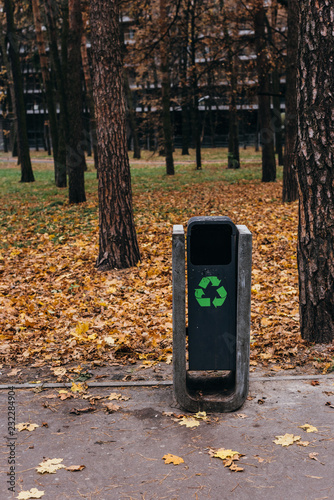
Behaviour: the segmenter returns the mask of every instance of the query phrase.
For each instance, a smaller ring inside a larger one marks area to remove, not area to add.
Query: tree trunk
[[[133,149],[134,153],[133,157],[136,159],[140,159],[141,155],[139,139],[138,134],[138,127],[136,117],[136,111],[134,106],[132,93],[130,88],[128,76],[126,69],[124,71],[124,87],[127,104],[128,108],[128,112],[129,124],[131,129],[133,140]]]
[[[257,59],[258,89],[259,120],[260,132],[260,137],[262,148],[262,182],[272,182],[276,180],[276,166],[274,146],[274,133],[272,125],[270,102],[270,71],[265,33],[265,10],[263,0],[257,2],[254,14],[255,34],[256,39]]]
[[[184,33],[182,37],[182,54],[180,66],[181,80],[181,102],[182,110],[181,108],[182,120],[182,155],[189,155],[189,137],[190,133],[189,118],[189,99],[188,76],[188,55],[189,33],[189,20],[190,4],[190,0],[188,0],[187,5],[185,9],[183,25]]]
[[[170,84],[169,69],[167,35],[167,24],[168,22],[166,0],[160,0],[160,33],[165,34],[160,43],[160,53],[161,63],[160,67],[161,73],[162,111],[164,152],[166,160],[166,171],[167,175],[174,175],[173,147],[172,128],[170,110]]]
[[[286,105],[285,120],[285,149],[283,175],[283,185],[282,198],[283,202],[290,202],[294,201],[298,198],[297,179],[296,180],[295,147],[297,132],[297,67],[298,45],[299,10],[298,3],[294,0],[289,0],[288,5],[288,27],[287,50],[286,73],[286,92],[285,101]]]
[[[88,104],[90,116],[90,126],[94,156],[94,160],[95,168],[98,169],[98,159],[97,142],[96,129],[95,108],[93,96],[93,87],[92,83],[90,66],[89,61],[87,47],[87,39],[84,26],[82,34],[81,51],[82,62],[86,88],[86,99]],[[87,20],[85,15],[84,20],[86,26]]]
[[[99,159],[99,254],[96,265],[100,269],[124,268],[135,266],[140,259],[140,255],[138,246],[133,217],[130,170],[126,140],[125,113],[122,52],[120,40],[118,2],[114,0],[91,0],[91,30],[93,65],[93,82],[96,116]]]
[[[333,120],[334,98],[334,35],[333,26],[334,10],[333,3],[326,0],[310,1],[300,2],[301,23],[298,54],[299,68],[297,79],[298,134],[297,141],[297,176],[299,196],[298,264],[299,274],[300,304],[300,317],[301,335],[306,340],[314,342],[331,342],[334,338],[334,186],[333,155],[334,133]]]
[[[52,0],[46,0],[45,5],[48,27],[50,52],[54,70],[60,109],[58,127],[58,148],[56,172],[57,172],[57,178],[56,183],[57,187],[66,187],[67,183],[66,170],[66,139],[68,136],[68,129],[69,131],[67,116],[66,91],[66,59],[62,63],[59,55],[57,34],[56,29],[56,25]],[[68,1],[66,0],[62,3],[63,16],[62,33],[67,39],[68,29]],[[65,46],[65,42],[61,44]]]
[[[21,169],[21,182],[34,182],[34,175],[32,169],[27,132],[25,103],[24,100],[23,83],[20,63],[19,50],[19,46],[17,42],[17,38],[14,23],[14,16],[12,0],[5,0],[4,5],[6,13],[7,25],[7,38],[9,46],[9,57],[11,64],[14,85],[15,101],[16,114],[17,118],[18,134],[19,154]]]
[[[69,183],[69,203],[80,203],[86,201],[84,182],[84,173],[86,165],[83,144],[83,124],[82,115],[83,111],[82,92],[81,69],[81,47],[82,27],[81,4],[81,0],[69,0],[69,40],[68,47],[67,104],[69,124],[69,133],[67,143],[67,152],[66,163],[68,167]]]
[[[191,65],[192,63],[191,71],[192,93],[192,129],[194,137],[196,152],[196,170],[202,170],[201,155],[201,146],[200,125],[198,90],[198,85],[196,63],[196,8],[197,0],[193,0],[191,10]]]
[[[53,92],[53,88],[51,78],[45,43],[42,30],[41,13],[41,6],[39,0],[32,0],[33,13],[35,30],[38,50],[39,54],[41,71],[46,98],[50,128],[53,150],[55,174],[55,182],[58,187],[63,187],[58,185],[59,179],[61,176],[58,171],[59,164],[58,159],[58,129],[56,111]]]
[[[275,145],[276,153],[278,157],[278,163],[281,167],[283,164],[283,153],[282,130],[282,121],[280,105],[280,77],[277,68],[275,67],[272,72],[272,82],[273,102],[273,106],[274,118],[273,122],[275,135]]]

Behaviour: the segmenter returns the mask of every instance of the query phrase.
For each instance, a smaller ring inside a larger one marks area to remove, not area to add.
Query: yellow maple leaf
[[[309,424],[305,424],[301,426],[299,426],[299,427],[304,430],[308,433],[314,432],[318,432],[318,429],[315,427]]]
[[[85,392],[87,388],[87,384],[79,382],[79,383],[72,382],[71,391],[74,393],[78,392],[79,393]]]
[[[172,454],[167,454],[162,457],[165,462],[165,464],[169,464],[171,463],[175,465],[180,465],[178,464],[184,463],[184,462],[183,458],[177,456]]]
[[[38,467],[36,468],[37,472],[38,472],[42,474],[47,473],[56,473],[56,471],[60,469],[66,467],[60,463],[64,460],[62,459],[58,459],[54,458],[56,459],[49,459],[40,463]]]
[[[194,416],[194,418],[202,420],[207,420],[207,416],[205,411],[201,412],[197,412]]]
[[[17,497],[15,497],[19,500],[39,499],[40,498],[44,495],[44,491],[41,491],[36,488],[32,488],[32,489],[25,491],[21,491]]]
[[[24,423],[20,423],[16,425],[15,428],[20,432],[24,430],[32,431],[36,429],[36,428],[40,426],[38,424]]]
[[[191,428],[196,427],[200,425],[200,422],[194,418],[193,417],[189,417],[183,416],[181,420],[177,423],[179,423],[179,425],[183,425],[189,428]]]
[[[295,436],[292,434],[290,434],[286,433],[285,435],[281,436],[276,436],[277,439],[273,441],[275,444],[283,446],[289,446],[293,444],[293,443],[301,440],[301,437],[299,436]]]
[[[215,452],[213,456],[216,458],[221,458],[219,459],[225,460],[229,458],[233,460],[238,460],[241,454],[239,452],[231,450],[231,449],[220,448]]]

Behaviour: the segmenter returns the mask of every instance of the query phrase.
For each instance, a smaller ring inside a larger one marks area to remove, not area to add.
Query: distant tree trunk
[[[84,172],[86,167],[84,150],[83,145],[83,123],[82,116],[83,110],[82,91],[81,68],[81,47],[82,27],[81,0],[69,0],[69,40],[68,47],[67,104],[69,124],[69,133],[67,143],[67,161],[69,180],[69,203],[80,203],[86,201],[84,182]]]
[[[166,0],[160,0],[160,32],[165,35],[160,43],[160,53],[161,63],[160,67],[162,78],[161,87],[162,97],[163,134],[164,150],[166,161],[166,171],[167,175],[174,175],[173,146],[171,115],[170,114],[170,85],[168,52],[167,33],[167,9]]]
[[[46,0],[45,6],[47,17],[50,50],[54,71],[60,108],[58,126],[58,144],[57,165],[56,169],[57,175],[57,179],[56,183],[57,187],[66,187],[67,183],[66,158],[66,143],[69,128],[67,116],[66,89],[67,84],[66,65],[67,53],[65,56],[65,61],[61,61],[58,48],[58,41],[54,11],[54,2],[51,0]],[[62,44],[67,46],[68,24],[68,0],[62,1],[62,17],[63,21],[62,26],[62,33],[66,40]]]
[[[136,159],[140,159],[141,155],[139,139],[138,134],[138,127],[136,117],[136,111],[134,106],[132,93],[130,88],[128,76],[126,69],[124,69],[124,86],[126,98],[128,109],[128,113],[129,123],[133,139],[134,155],[132,156]]]
[[[26,121],[26,114],[23,89],[23,83],[20,63],[19,50],[14,22],[14,17],[12,0],[5,0],[4,5],[6,13],[7,25],[7,38],[9,46],[9,59],[11,63],[12,72],[14,85],[15,101],[18,131],[19,154],[21,169],[21,182],[34,182],[34,177],[31,164]]]
[[[181,97],[182,131],[182,155],[189,155],[189,136],[190,132],[189,121],[189,99],[188,76],[188,55],[189,33],[189,20],[190,4],[190,0],[188,0],[186,8],[184,13],[185,15],[183,26],[184,32],[182,38],[182,54],[180,66],[181,80]]]
[[[138,246],[133,217],[130,170],[126,140],[125,113],[122,52],[120,40],[118,2],[114,0],[90,0],[91,14],[91,31],[93,62],[93,81],[97,128],[99,159],[99,254],[96,265],[100,269],[124,268],[135,266],[140,259],[140,255]]]
[[[334,184],[333,154],[334,134],[333,120],[334,98],[334,39],[333,22],[334,10],[333,3],[326,0],[306,0],[300,3],[301,22],[298,59],[299,63],[297,82],[298,135],[297,142],[297,176],[299,196],[298,266],[299,272],[300,306],[300,316],[301,334],[304,339],[313,342],[331,342],[334,338]]]
[[[193,0],[191,7],[191,65],[192,99],[192,128],[195,142],[196,154],[196,170],[202,170],[201,155],[201,144],[200,123],[198,91],[198,82],[196,64],[196,10],[197,0]]]
[[[58,159],[58,130],[56,110],[54,99],[53,90],[48,60],[46,52],[46,48],[42,30],[41,11],[40,0],[32,0],[33,13],[35,30],[40,62],[41,71],[46,98],[52,143],[54,159],[55,177],[55,181],[58,188],[63,186],[58,186],[61,175],[58,171],[59,164]]]
[[[90,116],[90,127],[93,146],[95,168],[98,169],[98,157],[97,144],[96,127],[95,110],[95,106],[93,96],[93,87],[92,83],[90,65],[88,56],[87,45],[87,38],[84,28],[82,34],[81,53],[86,89],[86,99],[88,104]],[[84,18],[85,22],[85,26],[87,21],[85,16]]]
[[[287,49],[286,72],[286,91],[285,100],[286,104],[285,121],[285,150],[283,174],[283,185],[282,198],[283,202],[290,202],[295,201],[298,197],[297,181],[296,177],[295,150],[295,146],[297,134],[297,67],[298,45],[299,8],[298,3],[294,0],[289,0],[288,5],[288,26]]]
[[[276,153],[278,156],[278,163],[281,167],[283,164],[283,153],[282,130],[282,121],[280,105],[280,78],[279,73],[276,67],[272,70],[272,84],[273,102],[273,106],[274,118],[273,120],[275,136],[275,145]]]
[[[257,59],[258,89],[259,119],[261,143],[262,145],[262,182],[272,182],[276,180],[276,166],[274,146],[274,133],[272,125],[270,102],[270,72],[267,47],[266,48],[265,25],[265,8],[262,0],[257,2],[254,14],[255,35],[256,39]]]

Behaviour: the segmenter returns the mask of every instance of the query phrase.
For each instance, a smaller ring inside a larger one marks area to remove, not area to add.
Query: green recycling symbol
[[[210,283],[212,286],[217,288],[216,292],[217,292],[218,296],[217,296],[212,300],[212,304],[215,308],[220,307],[223,305],[227,297],[227,293],[224,286],[220,286],[221,281],[217,277],[213,276],[209,276],[207,277],[203,277],[198,285],[200,288],[195,289],[195,296],[197,301],[201,307],[211,307],[211,299],[206,297],[205,296],[205,290]]]

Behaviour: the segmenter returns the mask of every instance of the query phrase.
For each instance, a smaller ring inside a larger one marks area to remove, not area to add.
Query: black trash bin
[[[229,370],[234,371],[236,367],[236,319],[237,297],[237,228],[229,217],[192,217],[188,223],[187,246],[188,303],[188,352],[189,370]]]

